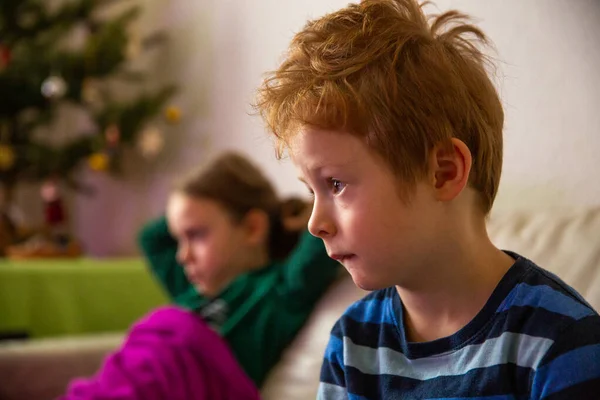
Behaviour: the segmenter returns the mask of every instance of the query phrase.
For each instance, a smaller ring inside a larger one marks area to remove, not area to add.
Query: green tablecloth
[[[48,260],[16,261],[0,259],[0,334],[11,331],[26,332],[32,337],[40,337],[126,330],[130,324],[151,309],[168,301],[141,259],[121,259],[99,260],[86,259],[68,260]]]

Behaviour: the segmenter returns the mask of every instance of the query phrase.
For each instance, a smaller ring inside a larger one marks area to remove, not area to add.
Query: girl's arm
[[[192,284],[188,280],[181,265],[176,261],[177,245],[177,241],[170,235],[165,217],[160,218],[152,221],[145,225],[138,236],[138,243],[147,261],[152,272],[166,291],[174,303],[187,308],[195,308],[201,297],[197,292]]]
[[[335,279],[339,276],[340,270],[340,264],[336,261],[328,257],[322,240],[313,236],[305,229],[300,237],[297,245],[285,261],[283,269],[283,284],[281,290],[284,296],[299,306],[305,306],[312,307]]]

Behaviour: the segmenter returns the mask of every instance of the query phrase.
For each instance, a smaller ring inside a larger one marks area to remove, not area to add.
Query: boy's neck
[[[510,256],[495,247],[489,239],[484,227],[484,234],[474,235],[478,239],[460,244],[454,243],[453,250],[441,255],[439,264],[433,267],[428,282],[416,288],[409,289],[397,286],[397,290],[401,298],[404,309],[404,322],[406,338],[410,342],[423,342],[435,340],[452,335],[468,324],[484,306],[502,278],[515,261]]]

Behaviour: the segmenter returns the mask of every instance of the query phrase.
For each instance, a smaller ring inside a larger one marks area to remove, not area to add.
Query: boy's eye
[[[329,179],[329,184],[332,192],[334,193],[332,194],[338,194],[342,192],[346,186],[347,185],[339,180],[332,178]]]

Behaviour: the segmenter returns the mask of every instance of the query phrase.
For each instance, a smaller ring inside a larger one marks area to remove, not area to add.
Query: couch
[[[600,207],[588,209],[563,211],[530,211],[496,214],[488,221],[488,230],[493,241],[498,247],[513,250],[535,261],[542,266],[558,275],[578,290],[596,310],[600,309]],[[73,376],[91,374],[97,369],[106,353],[118,346],[122,339],[122,334],[108,334],[76,338],[52,339],[20,343],[0,344],[0,400],[49,400],[63,391],[66,384]],[[264,400],[295,400],[314,399],[317,389],[320,364],[331,326],[348,305],[365,294],[354,286],[349,277],[345,276],[334,284],[321,300],[310,319],[270,375],[262,389]]]

